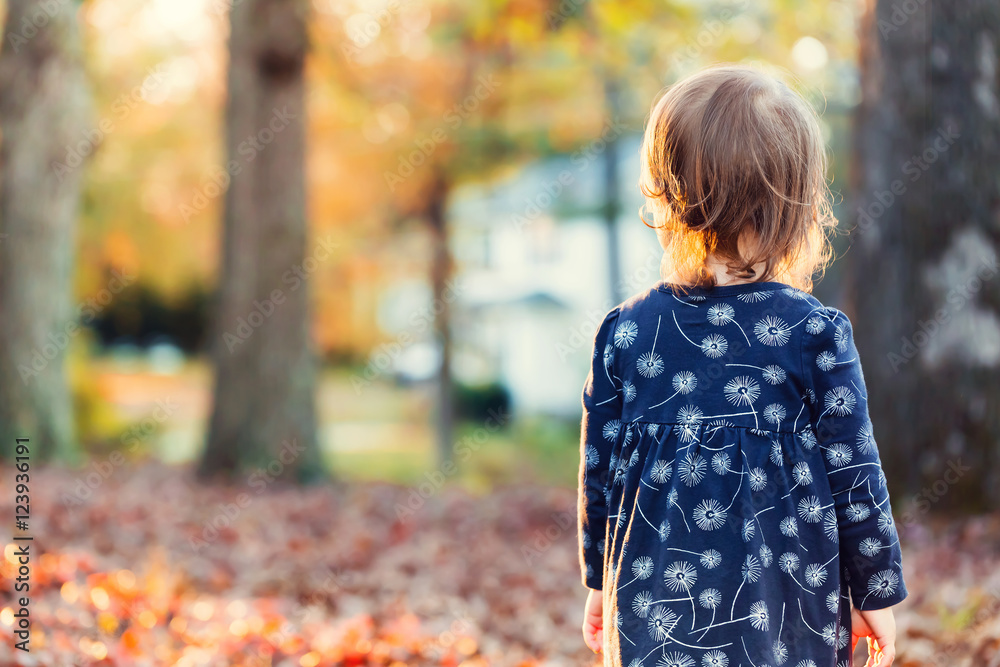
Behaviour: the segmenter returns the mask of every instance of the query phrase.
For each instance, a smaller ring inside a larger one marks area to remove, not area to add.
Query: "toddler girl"
[[[590,589],[583,629],[589,647],[604,654],[604,665],[672,667],[849,667],[856,639],[867,636],[871,664],[886,667],[893,662],[895,629],[891,607],[907,597],[890,500],[869,415],[864,377],[848,316],[811,296],[812,278],[832,257],[827,235],[837,224],[830,212],[825,150],[815,111],[782,82],[749,67],[717,65],[675,84],[653,108],[643,140],[641,186],[671,273],[664,281],[611,309],[596,332],[591,371],[584,387],[579,488],[579,528],[582,581]]]

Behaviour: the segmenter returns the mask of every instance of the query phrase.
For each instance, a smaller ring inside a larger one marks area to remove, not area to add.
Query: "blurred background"
[[[842,233],[834,241],[838,257],[813,293],[850,314],[864,362],[872,417],[900,526],[911,593],[899,617],[901,665],[996,665],[1000,651],[1000,290],[996,267],[1000,235],[1000,7],[993,0],[739,0],[734,2],[551,0],[5,0],[0,7],[0,428],[5,516],[14,517],[14,438],[31,438],[32,654],[14,650],[16,598],[7,585],[0,596],[0,658],[13,664],[76,665],[586,664],[575,523],[580,404],[594,333],[607,309],[660,280],[660,248],[639,217],[638,148],[645,118],[662,88],[711,62],[734,61],[781,68],[821,114]],[[4,580],[16,577],[15,544],[5,536]]]

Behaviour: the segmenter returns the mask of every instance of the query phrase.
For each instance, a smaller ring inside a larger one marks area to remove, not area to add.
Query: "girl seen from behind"
[[[837,224],[830,211],[825,149],[817,117],[809,104],[777,78],[746,66],[709,67],[675,85],[654,105],[643,140],[641,185],[664,255],[665,280],[610,310],[596,332],[591,369],[584,388],[579,487],[579,529],[582,582],[590,589],[583,628],[586,644],[604,654],[604,665],[675,667],[752,666],[849,667],[855,642],[866,636],[872,665],[889,666],[895,656],[895,626],[891,609],[908,595],[902,574],[900,547],[867,403],[863,372],[849,317],[811,296],[812,280],[832,258],[828,236]]]

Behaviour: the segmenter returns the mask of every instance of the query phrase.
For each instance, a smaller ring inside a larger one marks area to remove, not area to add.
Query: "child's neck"
[[[727,273],[727,268],[724,262],[710,254],[707,259],[706,264],[707,268],[714,273],[717,286],[740,284],[754,282],[750,279],[744,279],[735,277]],[[676,272],[668,277],[664,282],[675,284],[679,282],[679,277]],[[757,276],[763,271],[766,265],[762,262],[755,265],[753,268]]]

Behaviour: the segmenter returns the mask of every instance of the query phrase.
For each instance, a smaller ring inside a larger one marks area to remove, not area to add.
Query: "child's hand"
[[[890,607],[876,610],[862,611],[852,607],[852,651],[861,637],[866,637],[868,645],[868,657],[864,667],[889,667],[893,662],[895,655],[896,626],[893,613]]]
[[[596,653],[600,653],[603,642],[603,595],[602,591],[590,589],[585,607],[585,614],[582,629],[585,642],[590,649]]]

